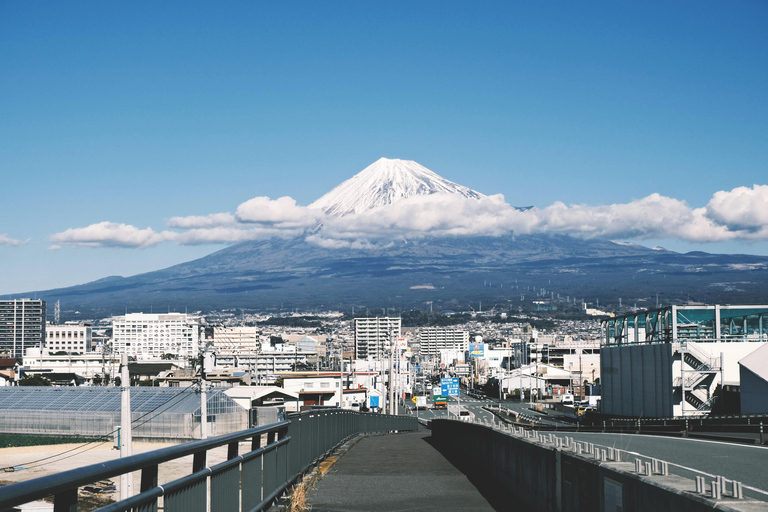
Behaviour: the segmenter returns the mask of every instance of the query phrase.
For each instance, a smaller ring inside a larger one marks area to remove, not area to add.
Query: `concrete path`
[[[367,437],[362,439],[333,465],[308,496],[313,512],[394,511],[522,511],[503,496],[499,496],[492,487],[484,482],[472,481],[458,469],[430,444],[431,438],[428,430],[418,432]]]

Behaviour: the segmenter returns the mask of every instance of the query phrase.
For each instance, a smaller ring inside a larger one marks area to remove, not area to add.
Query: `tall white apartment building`
[[[450,328],[440,327],[424,327],[419,330],[420,356],[439,356],[441,350],[446,350],[459,351],[463,352],[469,350],[469,332]]]
[[[354,350],[356,359],[364,359],[375,360],[390,356],[386,349],[389,345],[390,339],[395,340],[400,337],[401,329],[401,318],[381,317],[373,318],[354,318]]]
[[[154,314],[135,313],[117,317],[113,320],[113,351],[120,356],[124,353],[139,360],[148,360],[159,359],[164,354],[168,353],[176,355],[182,360],[192,357],[197,357],[199,344],[199,325],[196,320],[182,313]]]
[[[70,354],[85,354],[92,351],[92,327],[88,324],[67,323],[63,324],[53,324],[49,322],[46,327],[46,346],[50,354],[54,354],[58,352],[64,351]]]
[[[45,330],[46,324],[46,302],[38,299],[21,298],[23,299],[0,300],[0,354],[11,357],[20,358],[24,356],[27,349],[32,348],[43,348],[46,340]]]

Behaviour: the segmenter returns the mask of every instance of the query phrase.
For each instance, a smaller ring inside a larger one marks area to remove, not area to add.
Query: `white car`
[[[574,404],[574,396],[571,394],[564,394],[561,399],[561,403],[564,405],[568,405],[573,406]]]
[[[468,410],[464,409],[463,409],[459,411],[459,419],[462,421],[472,421],[473,414]]]

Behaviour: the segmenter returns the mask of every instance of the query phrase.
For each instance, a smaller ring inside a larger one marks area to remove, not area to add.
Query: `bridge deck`
[[[333,465],[308,496],[313,512],[368,511],[467,511],[518,510],[501,496],[489,485],[481,481],[474,481],[459,470],[432,445],[430,432],[423,430],[418,432],[367,437],[362,439]]]

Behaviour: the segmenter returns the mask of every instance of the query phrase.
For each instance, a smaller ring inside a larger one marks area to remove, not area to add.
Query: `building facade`
[[[23,357],[27,348],[44,348],[46,339],[46,302],[42,300],[24,299],[13,299],[11,300],[0,300],[0,354],[17,358]]]
[[[354,318],[354,351],[356,359],[368,359],[372,360],[384,358],[389,356],[387,349],[390,345],[390,340],[394,341],[400,338],[401,328],[401,318],[383,317],[377,317],[373,318]]]
[[[640,311],[602,321],[603,335],[600,352],[602,395],[602,412],[606,414],[637,417],[701,416],[711,413],[723,396],[719,391],[727,385],[739,385],[740,379],[738,362],[768,343],[768,305],[738,305],[678,306],[674,305],[654,310]]]
[[[113,321],[113,352],[118,355],[126,354],[135,357],[137,361],[160,359],[163,354],[174,354],[181,360],[198,356],[199,342],[199,325],[196,320],[183,313],[155,314],[134,313],[120,317],[116,317]]]
[[[54,354],[58,352],[66,352],[69,354],[86,354],[92,351],[92,327],[88,324],[77,324],[73,323],[57,324],[47,323],[46,330],[46,346],[50,354]]]
[[[419,352],[421,356],[431,357],[435,357],[439,356],[441,350],[448,350],[467,351],[469,348],[469,332],[450,328],[440,327],[424,327],[419,330],[418,336],[419,344]]]
[[[257,353],[260,349],[260,333],[258,328],[251,326],[233,327],[215,326],[213,329],[213,348],[218,354],[237,355],[252,355]]]

